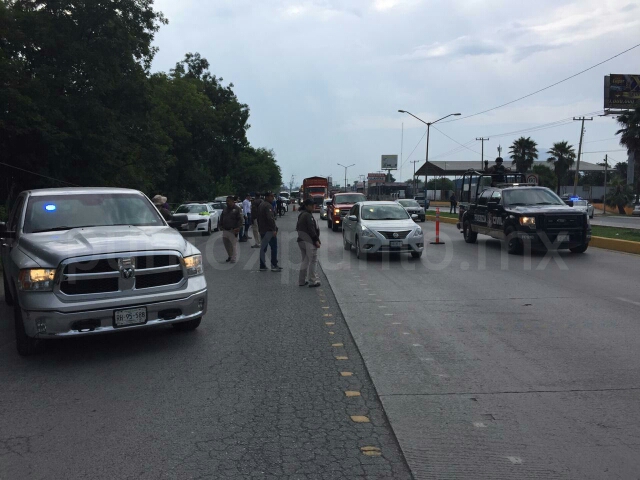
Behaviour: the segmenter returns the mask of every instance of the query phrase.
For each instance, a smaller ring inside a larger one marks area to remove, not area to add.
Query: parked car
[[[632,215],[635,216],[640,216],[640,204],[636,204],[638,205],[635,205],[633,212],[632,210]]]
[[[594,219],[594,206],[586,200],[580,199],[576,200],[572,200],[572,206],[577,209],[578,209],[587,213],[590,219]]]
[[[200,251],[169,226],[148,198],[136,190],[109,188],[75,188],[71,189],[47,189],[22,192],[18,197],[6,223],[0,223],[1,249],[5,302],[14,307],[15,335],[18,353],[24,356],[35,353],[40,340],[99,334],[169,324],[179,330],[192,330],[198,327],[207,308],[207,288]]]
[[[198,232],[204,235],[211,235],[212,232],[219,230],[219,213],[209,203],[187,203],[179,206],[174,213],[179,214],[186,214],[188,218],[187,228],[178,228],[182,231]]]
[[[320,219],[326,221],[328,218],[328,209],[327,204],[331,202],[331,199],[327,198],[325,199],[324,199],[320,209]]]
[[[425,199],[425,195],[416,195],[418,196],[414,196],[414,200],[416,200],[418,204],[426,210],[430,207],[430,201],[429,199]]]
[[[424,250],[424,237],[422,229],[415,222],[417,215],[410,216],[404,208],[395,202],[381,202],[366,201],[357,203],[353,206],[344,220],[343,227],[343,242],[345,250],[350,250],[355,245],[357,259],[364,257],[369,253],[384,252],[410,253],[415,259],[421,257]]]
[[[419,205],[417,201],[413,199],[400,199],[395,201],[402,206],[411,215],[416,214],[421,222],[426,222],[426,216],[425,209]]]

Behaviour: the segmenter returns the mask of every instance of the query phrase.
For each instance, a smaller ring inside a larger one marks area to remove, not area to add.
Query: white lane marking
[[[402,332],[403,335],[410,335],[410,333],[408,332]]]
[[[423,357],[421,358],[420,359],[420,360],[427,361],[431,361],[435,360],[433,358]]]
[[[419,344],[412,344],[413,347],[420,347],[423,345]]]
[[[474,427],[479,428],[486,428],[486,424],[485,424],[481,422],[473,422]]]
[[[388,308],[385,306],[379,305],[378,308]]]
[[[617,300],[628,303],[638,306],[640,306],[640,302],[636,302],[631,300],[620,297],[617,297]]]
[[[388,316],[394,316],[394,314],[392,313],[386,313],[383,315]]]
[[[508,456],[507,459],[513,464],[517,465],[521,465],[523,462],[521,458],[519,457],[512,456]]]

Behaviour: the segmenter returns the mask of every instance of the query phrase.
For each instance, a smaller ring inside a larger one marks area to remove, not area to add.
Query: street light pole
[[[429,151],[429,144],[430,130],[430,126],[434,124],[451,116],[460,116],[462,113],[455,113],[449,114],[439,119],[432,122],[427,122],[414,115],[410,112],[403,110],[398,110],[399,113],[404,113],[408,114],[423,123],[427,125],[427,130],[426,153],[426,165],[425,165],[428,171]],[[426,196],[427,186],[427,179],[429,175],[425,174],[425,201],[427,200]]]
[[[347,192],[347,169],[350,167],[354,166],[356,164],[353,164],[346,166],[339,163],[337,165],[341,166],[345,169],[344,184],[344,191]]]

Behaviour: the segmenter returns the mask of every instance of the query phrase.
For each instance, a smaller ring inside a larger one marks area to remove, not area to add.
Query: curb
[[[592,236],[589,246],[611,250],[640,255],[640,242],[631,241],[614,239],[604,237],[600,237]]]
[[[621,240],[603,237],[592,236],[589,246],[627,253],[636,254],[640,255],[640,242]],[[445,217],[440,217],[440,223],[457,224],[458,220],[456,219]],[[435,216],[426,216],[426,219],[430,221],[435,221]]]

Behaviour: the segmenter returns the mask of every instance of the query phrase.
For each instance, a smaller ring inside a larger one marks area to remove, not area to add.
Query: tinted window
[[[492,192],[491,190],[484,190],[478,199],[478,205],[487,205],[487,201],[490,196],[491,196]]]
[[[204,205],[181,205],[176,211],[176,213],[180,214],[191,213],[198,213],[207,212],[207,207]]]
[[[400,200],[398,201],[402,206],[407,207],[419,207],[419,205],[417,201],[415,200],[408,199],[406,200]]]
[[[134,226],[160,226],[164,225],[158,212],[148,200],[141,195],[133,194],[74,194],[70,195],[37,196],[29,198],[24,227],[25,233],[35,233],[40,231],[63,230],[82,227],[97,226],[129,225]]]
[[[334,204],[347,204],[361,202],[366,200],[365,196],[361,194],[345,194],[341,195],[339,194],[334,196]]]
[[[543,188],[519,188],[517,189],[503,191],[503,201],[505,205],[515,206],[534,205],[566,205],[553,191]]]
[[[21,196],[14,207],[8,220],[7,229],[10,231],[17,231],[17,228],[20,223],[20,221],[23,209],[25,198],[24,196]]]

